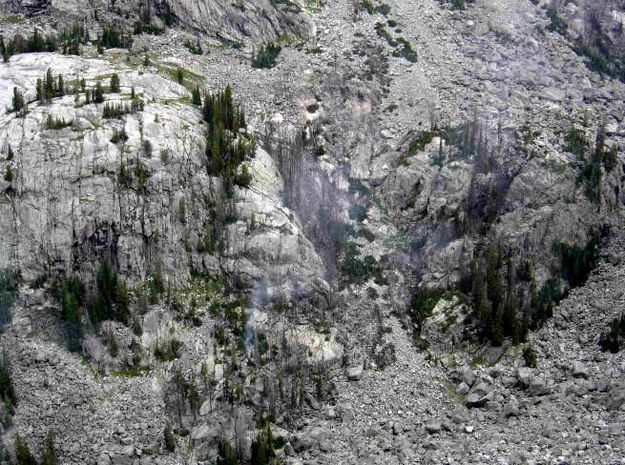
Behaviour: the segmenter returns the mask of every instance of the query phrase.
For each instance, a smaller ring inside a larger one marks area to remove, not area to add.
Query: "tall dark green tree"
[[[24,107],[25,106],[25,102],[23,94],[17,87],[14,87],[13,89],[12,106],[12,110],[17,113],[21,111]]]
[[[58,455],[55,446],[55,434],[53,430],[49,430],[44,442],[44,444],[41,459],[41,465],[59,465]]]
[[[37,462],[33,454],[31,453],[27,443],[23,439],[19,434],[16,438],[15,446],[16,460],[16,465],[37,465]]]
[[[97,292],[92,305],[91,314],[91,319],[94,325],[99,326],[100,323],[107,320],[114,320],[126,323],[129,321],[129,301],[127,289],[118,277],[108,260],[102,260],[96,276]]]
[[[202,102],[201,95],[199,87],[195,87],[192,92],[192,102],[194,105],[201,106]]]
[[[218,455],[216,465],[237,465],[237,462],[234,451],[230,444],[227,441],[221,440],[218,446]]]
[[[113,74],[110,80],[110,92],[115,93],[119,93],[120,91],[120,80],[119,76],[116,72],[115,74]]]

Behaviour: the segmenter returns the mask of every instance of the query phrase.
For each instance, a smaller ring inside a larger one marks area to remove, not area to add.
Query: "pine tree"
[[[505,335],[512,338],[513,344],[518,344],[520,341],[520,337],[518,321],[519,315],[519,301],[517,296],[511,291],[503,316],[503,330]]]
[[[45,101],[49,101],[54,97],[56,92],[55,85],[55,80],[51,69],[47,69],[44,81],[45,95]]]
[[[493,345],[497,347],[502,345],[504,340],[504,329],[503,325],[504,315],[504,306],[501,302],[496,308],[493,317],[491,333],[491,337],[490,338]]]
[[[14,175],[11,166],[7,166],[7,168],[4,176],[4,180],[9,183],[13,181]]]
[[[252,443],[251,450],[251,465],[269,465],[271,458],[275,456],[271,429],[269,423],[264,431],[260,432]]]
[[[16,87],[13,88],[12,108],[14,112],[18,113],[23,109],[25,104],[24,99],[24,97],[21,91]]]
[[[44,444],[41,460],[41,465],[58,465],[59,461],[57,455],[54,442],[55,442],[55,436],[54,431],[50,430],[47,435]]]
[[[202,104],[201,94],[200,91],[199,87],[196,87],[192,92],[192,102],[194,105],[201,106]]]
[[[99,81],[96,83],[96,87],[94,92],[93,99],[94,103],[99,104],[104,102],[104,92],[101,84]]]
[[[218,455],[216,465],[237,465],[237,463],[234,452],[230,444],[226,441],[221,441],[218,446]]]
[[[8,149],[8,151],[6,160],[9,161],[11,161],[14,157],[14,153],[11,146],[9,144]]]
[[[57,92],[60,96],[64,96],[65,94],[65,88],[64,79],[62,75],[59,75],[58,78]]]
[[[16,465],[37,465],[37,462],[34,456],[30,451],[26,442],[18,435],[16,439],[15,447],[16,459]]]
[[[80,307],[81,292],[82,284],[75,278],[69,278],[63,283],[62,288],[61,304],[62,308],[62,318],[65,324],[65,337],[68,349],[73,352],[81,351],[83,334]]]
[[[41,104],[43,101],[43,82],[41,78],[37,78],[36,89],[36,98]]]
[[[165,449],[170,452],[174,452],[176,447],[176,440],[172,432],[172,431],[171,427],[169,423],[167,423],[163,431]]]
[[[175,74],[177,82],[180,84],[183,84],[184,80],[184,71],[182,68],[178,67]]]
[[[117,73],[113,74],[110,80],[110,91],[113,93],[119,93],[120,91],[120,79]]]

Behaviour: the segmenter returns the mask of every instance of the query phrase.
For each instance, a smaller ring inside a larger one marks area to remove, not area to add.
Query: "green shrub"
[[[192,92],[192,104],[199,106],[203,105],[202,104],[201,93],[199,87],[195,87]]]
[[[121,142],[125,142],[128,140],[128,136],[125,130],[125,126],[120,130],[114,130],[113,136],[110,138],[111,143],[116,144]]]

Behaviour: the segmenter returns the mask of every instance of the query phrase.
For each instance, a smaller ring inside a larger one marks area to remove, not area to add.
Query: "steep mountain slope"
[[[61,463],[212,463],[232,455],[241,463],[300,463],[612,463],[621,459],[624,396],[622,353],[601,352],[598,340],[623,310],[623,165],[625,84],[593,66],[572,30],[557,26],[591,7],[521,0],[432,1],[223,2],[219,1],[118,2],[4,2],[3,49],[39,27],[42,36],[61,32],[60,18],[71,18],[90,32],[78,47],[82,56],[61,55],[72,42],[61,43],[56,52],[12,53],[0,67],[0,151],[0,271],[0,310],[12,309],[1,340],[16,396],[4,394],[3,440],[11,456],[18,434],[39,456],[48,430],[54,430]],[[606,2],[596,37],[611,36],[609,57],[620,54],[612,19],[622,13],[622,4]],[[225,85],[245,114],[245,125],[226,106],[202,108],[193,100],[225,102]],[[49,68],[57,84],[53,98],[40,98],[35,89]],[[254,148],[229,172],[234,147],[241,141]],[[27,107],[14,112],[14,87],[23,94]],[[263,44],[281,45],[273,67]],[[58,92],[58,75],[63,75],[67,91]],[[90,101],[100,85],[103,102]]]

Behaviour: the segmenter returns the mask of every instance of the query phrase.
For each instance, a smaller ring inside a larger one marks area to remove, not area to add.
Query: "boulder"
[[[360,365],[349,367],[346,371],[346,375],[349,381],[357,381],[361,379],[363,375],[364,366],[362,364]]]
[[[424,427],[426,431],[430,434],[435,434],[439,433],[442,429],[442,425],[440,421],[436,420],[432,420],[427,423],[426,423]]]

